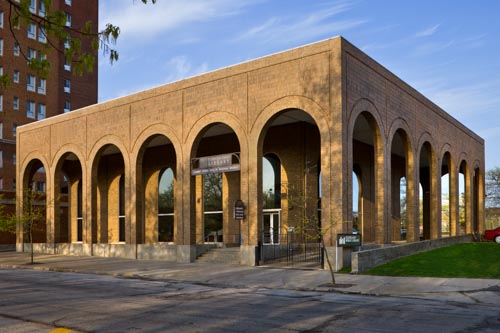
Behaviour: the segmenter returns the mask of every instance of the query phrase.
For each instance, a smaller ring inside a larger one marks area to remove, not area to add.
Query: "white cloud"
[[[254,39],[265,43],[283,41],[289,42],[292,41],[302,41],[324,35],[333,36],[338,35],[340,32],[354,28],[365,23],[367,20],[357,19],[335,20],[331,18],[341,13],[351,10],[355,4],[347,2],[340,2],[331,7],[310,13],[304,16],[282,17],[272,17],[265,22],[250,29],[240,35],[236,40],[243,40]]]
[[[145,5],[140,1],[106,0],[101,2],[100,12],[102,15],[100,21],[100,27],[109,22],[119,26],[121,30],[121,35],[120,40],[129,39],[135,40],[156,38],[158,34],[167,32],[188,24],[207,21],[222,17],[239,14],[245,7],[263,1],[240,0],[236,1],[228,0],[191,0],[187,1],[177,0],[162,0],[154,4]]]
[[[186,78],[204,73],[208,71],[208,65],[205,61],[200,65],[196,67],[193,66],[185,56],[177,56],[166,62],[166,67],[168,74],[166,78],[166,82],[171,82],[181,80]]]
[[[442,24],[436,24],[436,25],[429,27],[423,30],[416,33],[415,36],[415,37],[419,38],[423,37],[427,37],[435,34],[440,26]]]

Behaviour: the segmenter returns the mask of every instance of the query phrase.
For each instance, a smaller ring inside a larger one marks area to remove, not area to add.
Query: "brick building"
[[[8,74],[11,81],[10,86],[6,89],[0,89],[0,191],[2,195],[2,203],[7,205],[7,210],[15,205],[16,173],[16,142],[17,128],[22,125],[30,123],[81,108],[85,106],[97,103],[97,81],[98,77],[96,64],[92,73],[81,76],[72,75],[72,63],[66,63],[63,53],[52,50],[56,47],[62,50],[66,47],[65,43],[52,40],[45,35],[43,29],[34,24],[23,25],[19,28],[10,28],[9,19],[15,15],[8,1],[0,1],[0,74]],[[52,10],[61,10],[67,14],[67,27],[83,27],[86,21],[98,22],[98,0],[87,1],[75,0],[52,0]],[[37,76],[29,67],[26,60],[33,57],[40,59],[46,57],[51,63],[49,73],[46,79]],[[43,1],[31,0],[30,12],[43,18],[46,12]],[[37,175],[34,185],[39,191],[44,191],[46,186],[43,171]],[[0,234],[0,243],[15,243],[15,236],[6,234]],[[90,51],[90,46],[83,43],[83,48]],[[53,46],[46,48],[49,43]]]
[[[254,266],[268,249],[275,249],[293,232],[307,234],[303,226],[312,221],[323,230],[326,249],[333,250],[338,234],[360,230],[364,244],[383,245],[403,242],[410,244],[453,237],[484,230],[484,140],[341,37],[331,39],[255,60],[82,109],[59,117],[24,126],[18,131],[18,194],[30,184],[33,171],[42,166],[47,170],[47,197],[54,205],[47,209],[46,232],[36,251],[136,258],[155,258],[189,263],[210,246],[237,247],[240,263]],[[60,216],[61,175],[69,179],[69,216]],[[449,199],[442,201],[442,177],[447,177]],[[350,250],[340,252],[338,267],[348,263]],[[17,250],[26,250],[22,233],[18,233]],[[464,228],[459,225],[459,212],[464,212]],[[240,212],[239,203],[244,205],[242,220],[235,218]],[[441,213],[446,205],[448,215]]]

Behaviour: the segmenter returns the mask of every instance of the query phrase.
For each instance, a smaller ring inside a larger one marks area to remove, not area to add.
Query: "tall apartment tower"
[[[28,25],[22,24],[18,28],[10,26],[9,21],[15,15],[11,3],[7,0],[0,0],[0,74],[9,74],[11,82],[9,87],[0,89],[0,192],[2,196],[1,200],[8,210],[15,208],[14,204],[16,181],[16,131],[18,126],[47,118],[97,103],[98,81],[97,58],[92,73],[85,73],[81,76],[72,74],[72,62],[66,62],[62,51],[67,45],[63,42],[51,39],[45,35],[43,30],[33,24]],[[94,29],[98,30],[98,0],[52,0],[51,10],[61,10],[67,14],[67,28],[82,28],[87,21],[91,21]],[[29,68],[26,59],[32,57],[47,57],[51,65],[47,79],[39,77]],[[42,0],[31,0],[30,12],[41,17],[45,16],[46,9]],[[11,243],[10,236],[0,233],[0,243]],[[45,184],[42,181],[34,185],[43,192]],[[83,43],[82,47],[89,51],[91,46]],[[55,46],[60,51],[54,51]],[[11,242],[15,242],[14,236]]]

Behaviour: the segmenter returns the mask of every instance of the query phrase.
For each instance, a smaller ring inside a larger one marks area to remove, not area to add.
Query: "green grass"
[[[472,278],[489,278],[500,279],[500,244],[492,243],[467,243],[465,244],[459,244],[430,251],[395,260],[383,265],[374,268],[364,273],[370,275],[395,276],[441,277]]]

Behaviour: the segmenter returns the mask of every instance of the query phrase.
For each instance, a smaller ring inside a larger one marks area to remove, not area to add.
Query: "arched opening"
[[[191,192],[194,197],[194,206],[195,212],[191,215],[195,217],[196,233],[196,243],[203,243],[216,244],[220,246],[239,246],[241,241],[240,232],[240,223],[234,216],[234,204],[240,197],[240,174],[239,170],[240,146],[239,140],[232,128],[222,123],[214,123],[204,128],[198,136],[193,145],[191,153],[192,168],[191,173],[194,178],[192,184]]]
[[[441,193],[440,197],[441,205],[441,237],[449,237],[451,229],[451,224],[450,193],[452,192],[451,187],[451,180],[450,176],[451,170],[451,156],[449,152],[446,152],[443,157],[441,167]]]
[[[35,159],[30,162],[25,170],[23,178],[23,209],[21,213],[23,222],[24,243],[28,243],[32,241],[34,243],[45,243],[50,241],[47,239],[48,233],[46,219],[46,172],[41,160]]]
[[[426,240],[437,237],[437,221],[433,220],[437,218],[433,212],[435,201],[435,182],[433,178],[435,174],[434,152],[429,142],[425,142],[420,150],[419,175],[419,181],[421,186],[420,197],[422,202],[419,215],[421,216],[422,230],[421,239]]]
[[[468,192],[468,168],[467,164],[465,160],[460,163],[459,172],[459,231],[462,235],[468,233],[468,217],[469,213],[468,208],[469,197]]]
[[[299,243],[318,242],[317,234],[321,227],[318,213],[319,195],[319,176],[321,168],[321,143],[319,129],[311,116],[302,110],[296,109],[288,109],[280,112],[267,122],[261,135],[261,150],[264,157],[275,156],[273,169],[276,176],[276,186],[280,180],[280,196],[275,195],[275,211],[267,211],[263,206],[263,224],[262,228],[264,241],[267,230],[267,221],[272,217],[273,221],[280,220],[275,225],[274,239],[273,244],[285,243],[292,238]],[[279,234],[275,231],[279,224]],[[279,164],[275,161],[279,155]],[[263,168],[261,178],[264,179]]]
[[[369,112],[362,112],[356,120],[353,130],[352,144],[353,170],[358,176],[360,186],[359,199],[360,202],[359,217],[362,223],[360,232],[363,236],[363,243],[384,242],[383,230],[377,227],[377,217],[379,213],[377,207],[379,198],[376,193],[381,190],[377,187],[380,170],[377,165],[378,153],[377,149],[378,147],[379,130],[375,120]],[[355,172],[355,166],[358,168],[359,172]]]
[[[481,186],[480,171],[477,167],[474,169],[473,180],[473,211],[472,230],[475,234],[481,232],[480,223],[481,225],[480,216],[480,192]]]
[[[362,211],[363,207],[361,197],[362,199],[362,185],[360,181],[361,177],[361,168],[356,163],[353,167],[352,177],[353,187],[352,209],[353,219],[353,231],[358,234],[363,228],[363,213]]]
[[[126,213],[126,197],[125,166],[123,157],[121,151],[114,145],[110,144],[101,148],[95,158],[92,170],[92,189],[93,193],[92,198],[93,213],[92,220],[92,236],[93,242],[104,244],[111,243],[121,243],[126,242],[127,238]]]
[[[177,219],[175,210],[176,170],[177,161],[175,149],[171,141],[166,137],[162,135],[153,135],[145,141],[140,150],[138,157],[136,171],[137,169],[137,196],[142,200],[137,200],[136,237],[137,244],[145,243],[149,244],[161,242],[164,243],[175,243],[177,240],[176,234],[177,228]]]
[[[394,241],[399,241],[406,240],[407,228],[407,207],[412,204],[406,201],[410,198],[406,195],[408,191],[407,186],[407,178],[409,166],[409,160],[408,155],[410,154],[409,150],[410,150],[408,137],[405,131],[401,129],[398,129],[393,138],[391,146],[391,205],[392,209],[389,228],[390,238]]]
[[[263,194],[263,244],[278,244],[280,240],[280,236],[281,230],[280,226],[281,208],[281,193],[282,189],[281,176],[281,163],[279,158],[276,154],[268,153],[262,157],[262,172]]]
[[[82,168],[81,163],[77,156],[73,153],[67,153],[62,156],[57,165],[55,173],[54,185],[55,197],[54,195],[55,243],[64,243],[83,242],[83,236],[82,181]]]

